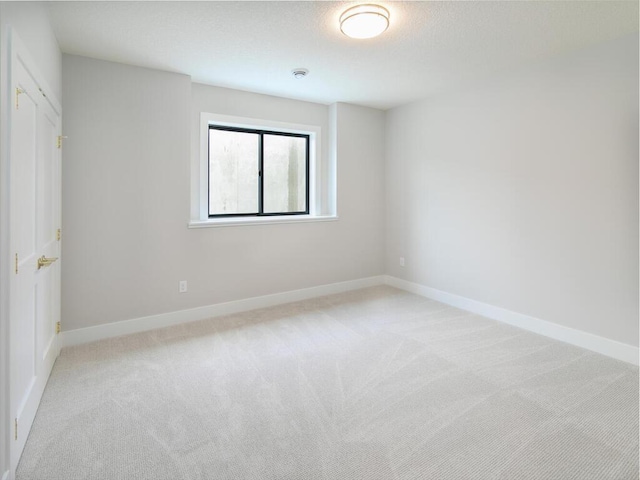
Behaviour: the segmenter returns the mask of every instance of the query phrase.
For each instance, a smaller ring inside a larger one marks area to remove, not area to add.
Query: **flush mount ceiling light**
[[[382,6],[371,4],[361,4],[348,9],[340,16],[340,28],[343,33],[351,38],[360,39],[372,38],[381,34],[389,27],[389,11]]]

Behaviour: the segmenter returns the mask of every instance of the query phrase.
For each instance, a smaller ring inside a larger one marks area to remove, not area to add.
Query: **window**
[[[326,144],[328,137],[322,135],[322,126],[315,124],[288,123],[279,121],[201,112],[198,133],[192,139],[199,142],[191,159],[191,195],[189,228],[203,228],[336,221],[336,177],[335,156]]]
[[[310,199],[309,179],[310,163],[310,135],[306,134],[235,127],[211,124],[208,133],[208,214],[210,218],[230,216],[253,216],[308,215]]]

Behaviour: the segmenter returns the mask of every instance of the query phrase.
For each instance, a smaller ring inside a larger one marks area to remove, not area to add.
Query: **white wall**
[[[8,177],[8,111],[9,103],[3,100],[9,96],[8,62],[9,26],[17,33],[38,66],[41,74],[56,96],[61,100],[61,54],[50,23],[46,6],[39,3],[15,2],[0,2],[0,91],[3,99],[0,104],[0,259],[10,258],[8,251],[9,232]],[[11,425],[8,396],[8,337],[8,298],[9,294],[7,277],[9,269],[8,264],[1,264],[0,285],[0,478],[9,468],[9,446],[6,442],[10,435]]]
[[[191,85],[189,77],[64,54],[63,58],[64,132],[69,136],[63,151],[63,271],[62,330],[68,330],[239,299],[383,274],[383,146],[384,112],[339,104],[341,114],[338,162],[338,221],[331,222],[188,229],[190,189],[189,169],[192,155],[196,156],[200,111],[297,123],[319,124],[328,130],[329,110],[327,106],[201,85]],[[188,280],[189,292],[178,294],[178,280]]]
[[[389,275],[632,345],[638,344],[638,34],[606,44],[595,46],[471,88],[387,111],[387,247],[386,268]],[[399,267],[399,256],[406,257],[406,268]]]

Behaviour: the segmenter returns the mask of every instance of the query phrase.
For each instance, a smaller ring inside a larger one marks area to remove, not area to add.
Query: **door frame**
[[[0,39],[0,185],[0,416],[0,430],[2,434],[0,440],[0,471],[3,480],[13,479],[14,474],[10,465],[10,399],[9,384],[10,380],[9,357],[9,326],[10,266],[9,235],[10,215],[9,146],[10,133],[9,128],[10,89],[11,79],[8,73],[9,60],[11,52],[11,28],[0,24],[0,31],[3,35]]]
[[[37,78],[39,87],[57,113],[62,116],[61,104],[41,73],[25,45],[11,26],[0,25],[0,196],[0,433],[0,480],[14,480],[17,465],[11,464],[11,454],[13,427],[11,420],[10,384],[11,372],[10,339],[10,283],[11,279],[10,224],[10,198],[11,193],[10,164],[11,139],[12,73],[11,67],[19,57],[32,75]],[[60,340],[56,338],[58,345],[52,348],[59,349]]]

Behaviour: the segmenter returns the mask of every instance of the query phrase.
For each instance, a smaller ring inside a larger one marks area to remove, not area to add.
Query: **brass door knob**
[[[38,268],[38,270],[43,267],[45,267],[49,266],[57,260],[58,260],[58,257],[52,257],[48,258],[43,255],[42,257],[38,258],[37,262]]]

